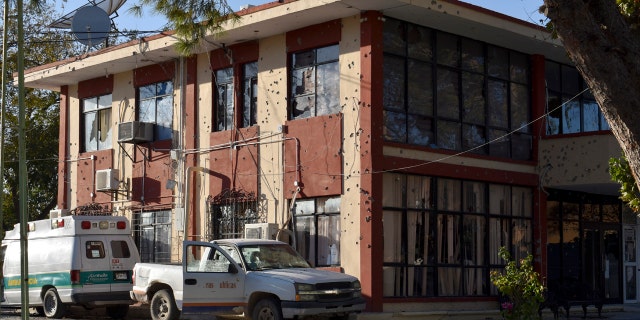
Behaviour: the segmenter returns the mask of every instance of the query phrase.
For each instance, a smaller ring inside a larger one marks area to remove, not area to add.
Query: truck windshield
[[[275,269],[300,268],[309,268],[310,266],[305,259],[298,254],[292,247],[286,244],[270,244],[266,245],[252,245],[244,246],[240,248],[246,266],[248,270],[254,271],[258,270]]]

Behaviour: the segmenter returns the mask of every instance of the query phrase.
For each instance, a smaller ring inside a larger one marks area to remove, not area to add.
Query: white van
[[[138,251],[133,241],[129,222],[125,217],[107,216],[64,216],[57,218],[28,222],[28,261],[29,305],[36,308],[38,312],[50,318],[60,318],[64,316],[68,305],[79,305],[87,308],[106,307],[106,314],[115,319],[123,318],[127,314],[129,305],[133,303],[128,292],[132,289],[132,268],[140,260]],[[3,262],[4,301],[1,307],[21,307],[21,270],[20,227],[17,223],[12,230],[7,232],[2,244]]]

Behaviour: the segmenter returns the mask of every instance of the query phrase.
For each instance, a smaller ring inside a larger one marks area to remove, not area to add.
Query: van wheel
[[[153,296],[150,306],[150,314],[153,320],[174,320],[178,319],[179,313],[178,309],[172,294],[169,290],[164,289],[156,292]]]
[[[266,298],[261,300],[254,306],[252,316],[252,320],[283,320],[283,318],[279,303],[278,303],[272,298]]]
[[[43,309],[45,316],[49,318],[53,318],[57,319],[61,318],[65,315],[66,309],[65,305],[61,301],[56,289],[55,288],[51,288],[46,291],[43,297],[42,301]]]
[[[112,306],[107,306],[106,309],[106,313],[110,318],[115,319],[124,319],[127,314],[129,309],[129,305],[116,305]]]

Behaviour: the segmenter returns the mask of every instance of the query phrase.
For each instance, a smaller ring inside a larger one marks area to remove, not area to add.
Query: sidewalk
[[[640,304],[616,304],[614,305],[607,305],[603,306],[601,317],[598,317],[598,312],[596,308],[592,306],[587,307],[587,312],[586,319],[599,319],[622,320],[640,320]],[[568,319],[563,309],[561,307],[558,319],[562,320],[566,319],[571,320],[583,319],[583,309],[579,306],[575,306],[570,309],[570,316]],[[552,313],[548,309],[543,312],[543,320],[553,320],[554,318]]]

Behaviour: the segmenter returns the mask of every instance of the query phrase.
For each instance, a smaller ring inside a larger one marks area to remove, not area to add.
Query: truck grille
[[[351,282],[330,282],[328,283],[318,283],[315,288],[319,291],[332,291],[331,293],[323,294],[318,294],[318,302],[329,302],[346,300],[350,299],[354,297],[354,290]]]

